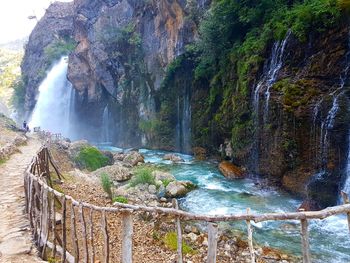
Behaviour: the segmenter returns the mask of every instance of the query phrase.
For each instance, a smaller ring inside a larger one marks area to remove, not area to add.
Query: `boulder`
[[[205,148],[201,147],[194,147],[192,150],[196,160],[205,160],[206,158],[207,153]]]
[[[245,175],[243,171],[241,169],[230,162],[226,161],[222,161],[219,165],[219,167],[218,167],[221,173],[226,177],[230,179],[241,179],[245,177]]]
[[[152,174],[154,177],[156,181],[162,181],[166,180],[171,181],[175,181],[175,177],[170,173],[157,170],[156,170],[152,172]]]
[[[196,187],[192,182],[188,181],[174,181],[169,183],[165,190],[165,193],[166,197],[170,197],[171,198],[176,197],[180,197],[185,195]]]
[[[123,153],[114,153],[113,156],[114,161],[116,162],[123,161],[123,159],[124,159],[126,155]]]
[[[123,162],[132,165],[130,166],[135,166],[139,164],[140,163],[144,163],[144,156],[137,151],[131,151],[127,153],[126,153],[123,159]]]
[[[129,180],[132,176],[132,174],[129,169],[126,168],[119,164],[114,164],[114,165],[103,167],[93,172],[92,174],[98,177],[99,177],[104,173],[108,174],[113,181],[121,182]]]
[[[179,156],[175,154],[166,154],[163,156],[163,160],[169,160],[175,163],[180,162],[184,162],[184,160]]]

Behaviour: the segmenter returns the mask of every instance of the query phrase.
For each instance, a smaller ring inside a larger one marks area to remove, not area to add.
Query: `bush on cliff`
[[[75,161],[81,168],[86,169],[90,171],[94,171],[102,167],[107,165],[109,160],[106,156],[101,153],[97,148],[89,146],[86,146],[81,149],[75,159]]]

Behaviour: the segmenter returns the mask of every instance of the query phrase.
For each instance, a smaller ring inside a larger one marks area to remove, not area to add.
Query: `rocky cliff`
[[[177,0],[142,1],[126,0],[75,0],[74,4],[60,3],[53,4],[31,35],[22,68],[26,85],[26,107],[30,111],[35,104],[38,83],[42,78],[42,70],[47,68],[50,53],[59,54],[70,51],[68,77],[77,91],[75,110],[80,122],[80,136],[95,141],[111,141],[120,146],[142,146],[191,152],[193,147],[202,147],[212,154],[217,154],[268,178],[289,191],[304,197],[313,208],[321,208],[335,203],[344,179],[344,171],[347,159],[349,106],[347,86],[348,82],[349,58],[348,26],[345,21],[325,26],[322,30],[310,30],[305,37],[296,30],[286,30],[278,40],[270,32],[267,37],[252,30],[253,37],[248,34],[243,36],[244,42],[236,42],[224,57],[215,56],[228,43],[218,40],[210,49],[199,51],[194,44],[201,38],[200,29],[203,19],[208,28],[208,9],[211,1]],[[216,75],[198,73],[201,69],[197,62],[204,52],[212,55],[217,64],[211,65],[209,61],[206,66],[219,68]],[[258,43],[250,51],[253,55],[245,56],[245,44],[253,41],[262,37],[264,44]],[[248,28],[243,18],[242,26],[233,25],[233,29],[239,34]],[[220,28],[212,27],[211,35],[223,28],[219,23]],[[107,137],[101,134],[106,128],[109,132]],[[230,39],[238,37],[234,33]]]

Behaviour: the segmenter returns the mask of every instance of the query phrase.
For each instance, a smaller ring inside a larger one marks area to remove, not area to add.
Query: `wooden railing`
[[[34,127],[33,129],[34,133],[38,134],[39,138],[46,141],[48,143],[52,143],[60,141],[64,139],[64,138],[61,133],[52,133],[48,131],[42,130],[41,127]]]
[[[103,263],[110,262],[110,235],[106,213],[119,214],[122,220],[121,263],[131,263],[133,254],[133,215],[139,212],[149,212],[169,216],[175,219],[177,238],[177,262],[183,262],[182,243],[182,231],[181,220],[188,220],[203,221],[208,223],[208,244],[207,263],[216,263],[218,232],[218,222],[229,221],[245,221],[247,225],[248,244],[251,262],[255,262],[255,256],[253,242],[253,233],[250,221],[258,222],[274,220],[299,220],[301,224],[301,238],[303,257],[303,263],[311,262],[309,243],[308,222],[312,219],[321,219],[340,214],[347,214],[350,231],[350,206],[348,196],[344,192],[343,194],[345,204],[318,211],[304,212],[254,214],[248,209],[246,214],[222,215],[212,216],[195,214],[179,210],[177,200],[173,200],[173,208],[153,207],[115,203],[113,207],[101,207],[77,200],[54,189],[50,169],[55,171],[57,179],[61,181],[62,177],[47,147],[43,147],[38,153],[25,173],[24,183],[26,198],[26,210],[28,214],[35,242],[43,258],[47,258],[49,248],[52,258],[60,257],[61,262],[94,262],[98,255]],[[97,251],[95,238],[98,230],[103,243],[101,251]],[[58,209],[61,214],[60,218],[56,217]],[[96,217],[100,222],[99,227],[96,221]]]

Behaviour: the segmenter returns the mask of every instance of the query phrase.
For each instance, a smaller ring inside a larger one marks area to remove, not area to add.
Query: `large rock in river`
[[[192,190],[196,188],[196,187],[192,182],[188,181],[172,181],[174,182],[170,182],[166,188],[165,193],[166,196],[169,197],[180,197],[185,195]]]
[[[121,182],[129,180],[132,176],[132,174],[129,169],[128,169],[124,167],[120,164],[115,164],[113,165],[104,167],[97,170],[92,173],[94,175],[98,177],[99,177],[104,173],[108,174],[113,181]]]
[[[245,177],[245,175],[243,171],[241,169],[230,162],[226,161],[222,161],[219,165],[219,169],[224,176],[230,179],[241,179]]]

